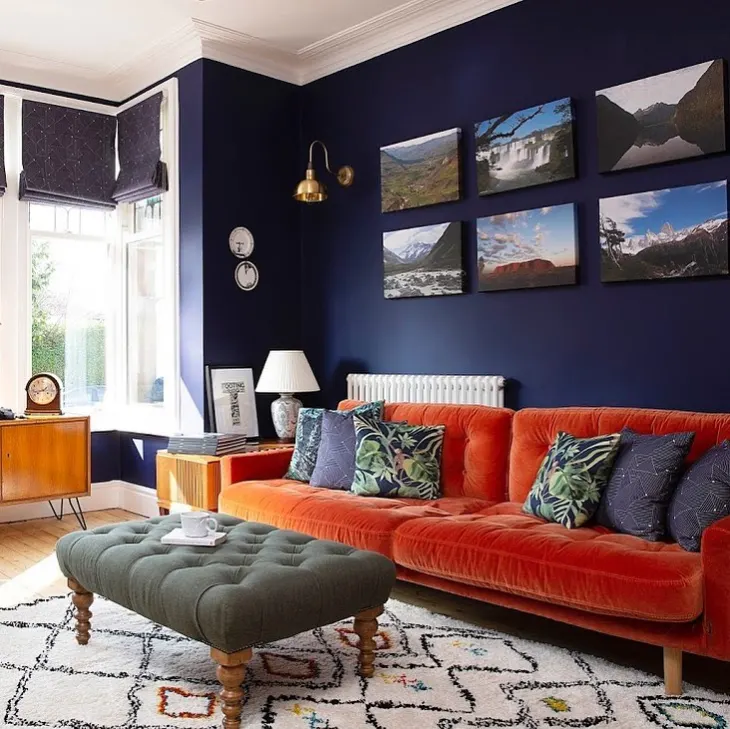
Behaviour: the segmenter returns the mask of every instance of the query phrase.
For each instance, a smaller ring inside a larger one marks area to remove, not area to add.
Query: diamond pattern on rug
[[[357,654],[348,623],[340,623],[256,649],[245,681],[244,729],[483,729],[490,726],[541,729],[552,727],[609,727],[637,729],[729,729],[730,699],[687,685],[684,697],[665,697],[661,678],[608,663],[602,659],[477,628],[391,600],[383,617],[374,677],[366,681],[357,675]],[[153,624],[98,597],[94,603],[91,642],[81,647],[74,641],[70,602],[67,598],[48,598],[14,608],[0,608],[0,728],[43,727],[58,729],[213,729],[220,726],[219,689],[208,648]]]
[[[158,699],[158,713],[171,718],[198,719],[206,719],[213,716],[216,708],[216,693],[212,691],[208,692],[193,692],[174,686],[162,686],[157,689]]]

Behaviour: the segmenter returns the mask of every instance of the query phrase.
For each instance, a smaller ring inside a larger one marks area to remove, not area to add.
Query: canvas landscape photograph
[[[578,251],[575,204],[560,205],[487,217],[477,220],[477,260],[480,292],[568,285],[577,284]]]
[[[456,128],[386,146],[380,149],[381,177],[381,195],[382,213],[459,200],[461,196],[460,145],[460,129]]]
[[[599,91],[596,95],[598,128],[599,166],[601,173],[702,156],[726,151],[725,112],[726,105],[725,76],[725,64],[723,60],[716,60]]]
[[[462,239],[462,222],[450,222],[383,233],[384,292],[386,298],[400,298],[437,296],[463,293],[465,276],[463,262]]]
[[[646,192],[600,200],[600,233],[602,282],[641,280],[647,280],[728,274],[728,229],[727,182],[719,182]]]
[[[573,128],[573,113],[571,99],[567,98],[484,121],[475,125],[477,175],[479,195],[485,195],[573,178],[576,174]]]

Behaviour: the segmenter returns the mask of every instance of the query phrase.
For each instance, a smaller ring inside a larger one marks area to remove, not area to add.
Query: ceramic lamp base
[[[271,404],[271,413],[276,433],[279,439],[284,442],[293,442],[295,438],[298,415],[302,405],[301,401],[296,398],[291,394],[283,394]]]

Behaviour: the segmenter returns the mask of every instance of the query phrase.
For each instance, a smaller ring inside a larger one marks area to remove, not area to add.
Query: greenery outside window
[[[112,301],[110,296],[111,248],[110,234],[113,230],[114,214],[96,210],[32,203],[28,205],[31,245],[31,373],[50,372],[60,377],[64,385],[65,407],[70,410],[96,408],[103,404],[107,388],[107,371],[106,360],[109,314]]]

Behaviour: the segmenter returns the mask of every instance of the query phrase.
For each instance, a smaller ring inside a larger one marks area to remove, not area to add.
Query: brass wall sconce
[[[327,192],[325,184],[317,180],[313,164],[313,150],[315,145],[319,144],[324,152],[326,170],[331,174],[335,175],[337,180],[341,186],[348,187],[352,185],[354,178],[354,169],[350,166],[341,166],[336,173],[332,172],[329,165],[328,150],[322,141],[314,140],[309,147],[309,159],[305,178],[297,186],[294,195],[294,199],[302,202],[309,203],[321,202],[327,199]]]

